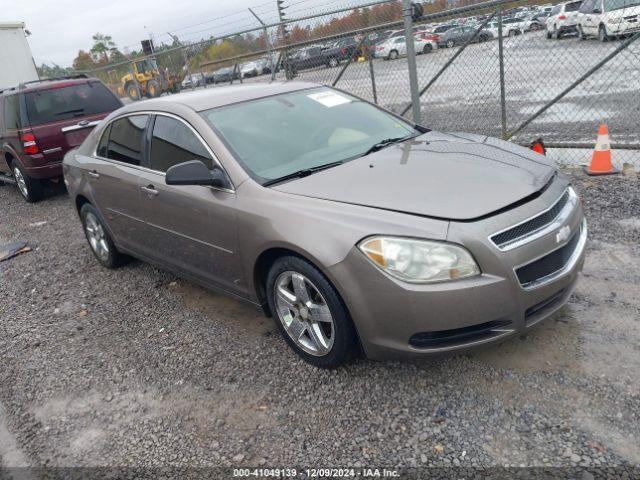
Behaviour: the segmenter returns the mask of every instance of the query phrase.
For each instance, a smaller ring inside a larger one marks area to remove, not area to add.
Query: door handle
[[[157,196],[159,192],[155,189],[153,185],[150,185],[146,186],[142,186],[140,187],[141,189],[142,190],[150,196]]]
[[[91,177],[96,179],[100,177],[100,176],[101,175],[94,170],[92,171],[87,172],[87,174]]]

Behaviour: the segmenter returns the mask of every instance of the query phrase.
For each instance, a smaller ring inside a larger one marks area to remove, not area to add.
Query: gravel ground
[[[320,371],[303,363],[288,349],[271,322],[252,309],[137,261],[113,272],[99,267],[86,245],[77,217],[65,193],[59,191],[35,206],[24,203],[14,187],[0,187],[0,243],[21,238],[33,243],[35,250],[0,264],[2,299],[0,306],[0,396],[9,430],[30,464],[53,467],[102,466],[108,467],[209,466],[318,467],[529,466],[636,467],[640,465],[640,391],[637,380],[640,367],[640,189],[637,175],[591,178],[574,171],[576,183],[584,198],[591,234],[584,274],[571,301],[559,314],[525,336],[470,354],[438,359],[418,364],[357,361],[337,371]]]

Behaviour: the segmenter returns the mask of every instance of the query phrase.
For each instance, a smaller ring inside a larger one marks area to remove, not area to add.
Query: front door
[[[212,154],[192,128],[182,121],[172,116],[157,115],[153,123],[150,143],[149,162],[150,169],[142,172],[138,181],[140,206],[146,229],[147,252],[156,259],[186,273],[231,292],[240,293],[241,269],[237,243],[236,215],[233,207],[236,200],[235,193],[216,189],[206,186],[173,186],[165,184],[165,173],[171,166],[190,160],[202,160],[211,170],[215,161]]]

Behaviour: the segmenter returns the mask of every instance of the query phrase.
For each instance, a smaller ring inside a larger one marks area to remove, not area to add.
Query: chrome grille
[[[491,236],[491,241],[502,251],[510,250],[541,236],[560,216],[563,211],[568,205],[575,194],[572,189],[568,188],[563,194],[550,208],[528,220]]]
[[[584,243],[586,240],[586,224],[584,219],[580,226],[565,245],[534,261],[515,269],[515,272],[520,284],[524,288],[531,288],[547,282],[556,277],[572,264],[576,261],[577,256],[584,247]]]

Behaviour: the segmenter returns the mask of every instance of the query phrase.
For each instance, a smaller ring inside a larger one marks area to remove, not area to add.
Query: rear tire
[[[431,45],[432,44],[427,44],[423,47],[422,52],[424,54],[428,54],[432,52],[433,48]]]
[[[332,68],[334,68],[338,66],[340,62],[337,58],[336,58],[333,57],[328,60],[328,66]]]
[[[600,42],[607,42],[609,39],[609,37],[606,31],[606,27],[604,25],[600,25],[598,34],[598,38]]]
[[[335,289],[324,275],[314,266],[301,258],[293,256],[285,256],[276,260],[269,270],[266,281],[267,300],[275,321],[286,342],[303,360],[319,368],[336,368],[347,362],[355,354],[357,343],[357,334],[347,310]],[[313,354],[313,347],[319,344],[313,338],[322,338],[325,344],[331,344],[327,348],[319,349]],[[276,298],[285,298],[281,293],[285,289],[288,300],[284,303]],[[289,281],[295,275],[301,282],[297,285],[292,281],[289,287]],[[294,304],[300,303],[302,307],[287,308],[289,303]],[[317,329],[313,328],[314,318],[325,318],[315,323]],[[316,317],[313,312],[324,312]],[[298,289],[299,284],[303,286],[302,290]],[[301,290],[306,295],[300,295]],[[312,305],[307,309],[305,305]]]
[[[130,258],[118,251],[104,225],[103,221],[95,208],[90,203],[85,203],[80,210],[80,215],[84,232],[92,252],[100,264],[106,268],[113,269],[127,262]]]
[[[16,181],[19,192],[26,201],[30,203],[34,203],[42,199],[43,195],[43,188],[42,183],[40,180],[29,177],[19,164],[16,162],[12,165],[13,175]]]
[[[455,42],[454,40],[450,40],[446,42],[447,49],[448,48],[453,48],[455,46]]]
[[[587,39],[586,35],[585,35],[581,25],[578,25],[577,28],[578,35],[579,39],[583,41]]]
[[[395,60],[398,58],[399,54],[397,50],[392,50],[391,52],[390,50],[389,57],[387,57],[391,60]]]

